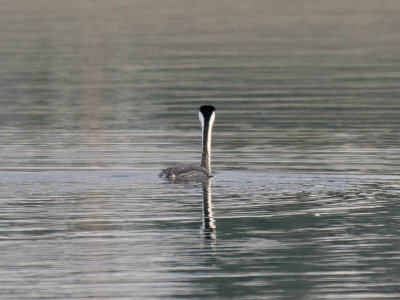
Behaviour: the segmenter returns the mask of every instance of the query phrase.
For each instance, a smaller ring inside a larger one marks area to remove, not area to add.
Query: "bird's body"
[[[213,177],[206,169],[199,166],[189,165],[175,165],[175,166],[167,168],[161,171],[159,175],[161,178],[166,179],[172,181],[191,181],[189,182],[196,181],[202,181],[207,179]]]
[[[204,105],[199,108],[199,118],[201,122],[202,126],[202,155],[201,162],[200,166],[188,165],[184,165],[180,164],[164,169],[160,172],[159,177],[165,179],[176,182],[202,182],[214,176],[211,173],[211,140],[212,128],[215,117],[215,108],[210,105]]]

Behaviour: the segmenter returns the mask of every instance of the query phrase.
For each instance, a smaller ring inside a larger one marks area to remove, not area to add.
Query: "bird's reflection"
[[[202,183],[203,197],[203,230],[206,239],[210,239],[215,240],[216,238],[216,228],[215,221],[213,216],[212,207],[211,183],[211,180],[207,180]]]

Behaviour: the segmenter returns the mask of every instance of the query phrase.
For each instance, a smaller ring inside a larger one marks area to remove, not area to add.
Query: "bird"
[[[202,150],[201,161],[200,166],[194,165],[177,164],[177,165],[164,169],[159,173],[159,177],[163,179],[175,182],[203,182],[213,177],[211,170],[211,138],[214,120],[215,120],[215,107],[211,105],[204,105],[199,108],[199,119],[201,123],[202,129]]]

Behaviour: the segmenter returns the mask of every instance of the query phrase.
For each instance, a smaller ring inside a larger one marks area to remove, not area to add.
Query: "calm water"
[[[187,298],[236,299],[400,299],[400,205],[400,3],[396,1],[216,1],[21,1],[1,2],[0,20],[0,299],[183,299]],[[213,169],[216,176],[209,184],[170,184],[157,179],[158,170],[177,162],[198,163],[201,140],[197,109],[202,104],[214,104],[217,109],[213,147]]]

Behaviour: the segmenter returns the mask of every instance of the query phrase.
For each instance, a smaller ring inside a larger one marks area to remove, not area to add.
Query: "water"
[[[395,1],[306,1],[302,2],[182,1],[2,1],[0,18],[0,299],[152,299],[156,298],[271,299],[400,299],[399,195],[400,191],[400,107],[399,96],[400,62],[400,4]],[[217,176],[208,184],[171,184],[157,179],[158,170],[176,162],[195,163],[199,161],[200,131],[196,108],[202,104],[214,104],[217,109],[213,147],[213,170]]]

